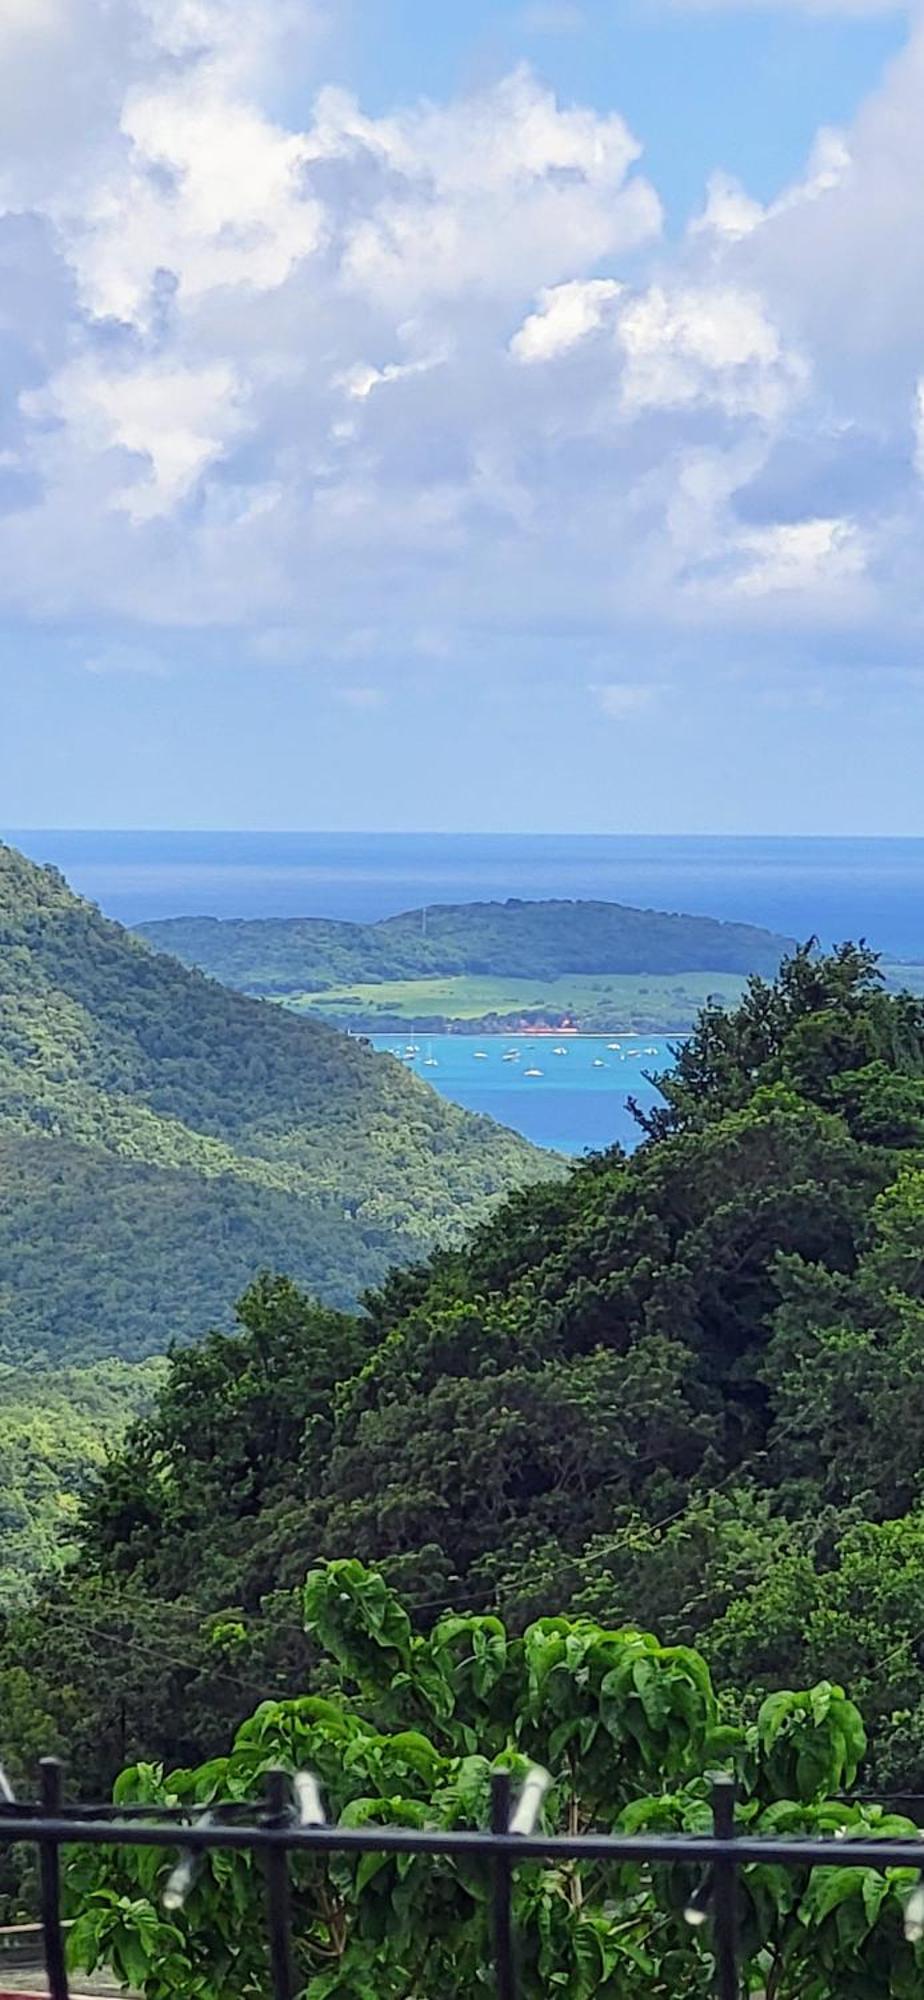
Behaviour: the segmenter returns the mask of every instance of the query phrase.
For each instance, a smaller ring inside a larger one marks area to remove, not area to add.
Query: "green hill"
[[[447,1028],[481,1033],[568,1022],[590,1031],[657,1029],[670,1032],[688,1030],[705,999],[717,993],[729,1005],[739,1000],[747,974],[774,974],[790,941],[752,926],[594,901],[514,901],[432,907],[364,926],[321,919],[265,920],[172,919],[139,927],[149,942],[234,987],[284,1001],[294,1010],[363,1032],[393,1033],[409,1023],[425,1034]]]
[[[437,906],[363,925],[320,919],[221,920],[208,918],[178,918],[139,926],[148,941],[231,985],[269,994],[338,987],[349,981],[366,984],[460,974],[536,979],[570,973],[775,972],[790,941],[755,927],[594,901],[514,901]]]
[[[502,1189],[554,1172],[554,1165],[513,1134],[444,1102],[394,1063],[324,1027],[240,996],[160,955],[71,893],[60,875],[0,846],[0,1358],[146,1356],[228,1317],[233,1299],[261,1264],[282,1264],[332,1303],[349,1303],[395,1261],[406,1261],[484,1210]]]

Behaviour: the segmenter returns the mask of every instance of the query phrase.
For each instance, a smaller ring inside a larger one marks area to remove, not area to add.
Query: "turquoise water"
[[[631,1149],[641,1134],[627,1106],[630,1094],[645,1105],[655,1102],[658,1094],[643,1072],[660,1072],[671,1065],[671,1043],[655,1036],[537,1036],[485,1037],[445,1035],[404,1039],[394,1036],[373,1037],[375,1048],[389,1052],[445,1096],[472,1111],[485,1113],[523,1134],[535,1144],[575,1155],[619,1142]]]

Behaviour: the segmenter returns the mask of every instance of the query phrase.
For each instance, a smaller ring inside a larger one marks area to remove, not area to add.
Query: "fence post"
[[[507,1853],[495,1852],[492,1857],[493,1889],[493,1931],[498,2000],[516,2000],[516,1982],[512,1920],[512,1867]],[[491,1781],[491,1830],[493,1834],[508,1834],[511,1814],[511,1786],[509,1773],[495,1772]]]
[[[294,2000],[295,1990],[291,1935],[291,1908],[288,1851],[284,1846],[266,1848],[266,1873],[270,1962],[274,2000]],[[267,1790],[268,1824],[284,1828],[290,1816],[289,1779],[285,1771],[278,1769],[267,1774]]]
[[[60,1859],[58,1841],[54,1838],[45,1837],[38,1841],[43,1935],[46,1972],[51,2000],[68,2000],[68,1986],[60,1907]],[[48,1818],[60,1817],[62,1798],[62,1766],[57,1758],[43,1758],[39,1765],[42,1814]]]
[[[734,1860],[716,1857],[713,1874],[713,1931],[717,2000],[741,2000],[737,1965],[737,1865]],[[734,1813],[737,1786],[733,1778],[723,1776],[715,1778],[712,1789],[713,1833],[717,1839],[732,1840],[735,1834]]]

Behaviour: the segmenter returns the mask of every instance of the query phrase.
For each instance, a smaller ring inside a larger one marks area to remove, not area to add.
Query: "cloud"
[[[607,308],[620,294],[621,286],[612,280],[594,279],[584,281],[574,280],[569,283],[545,289],[540,294],[538,310],[527,318],[510,340],[510,351],[515,360],[526,363],[549,360],[575,347],[604,323]]]
[[[710,401],[732,415],[774,418],[803,385],[805,369],[798,355],[786,349],[759,296],[728,285],[686,286],[670,291],[658,284],[625,305],[619,317],[618,338],[627,362],[622,382],[622,405],[630,412],[654,408],[673,409]]]
[[[182,368],[163,364],[112,372],[95,364],[77,364],[64,368],[42,392],[21,398],[26,414],[54,413],[90,453],[116,450],[141,463],[136,472],[127,466],[123,483],[115,487],[111,500],[137,522],[174,512],[241,427],[240,384],[229,364]]]
[[[732,587],[739,596],[763,597],[778,593],[801,593],[837,589],[864,575],[865,555],[862,539],[853,524],[841,519],[814,519],[741,533],[736,550],[739,566]]]
[[[325,81],[319,8],[271,0],[243,13],[235,0],[129,0],[118,10],[79,0],[16,1],[0,27],[10,86],[0,93],[0,258],[5,405],[0,415],[0,601],[10,618],[57,621],[75,631],[136,627],[155,658],[165,630],[220,631],[252,662],[319,661],[362,678],[334,698],[370,709],[409,660],[434,679],[462,659],[473,684],[566,645],[599,710],[616,720],[642,713],[664,682],[611,680],[591,662],[668,653],[690,632],[704,650],[774,621],[814,644],[836,630],[908,631],[923,614],[919,551],[924,527],[924,212],[924,41],[921,30],[845,132],[821,131],[801,174],[771,202],[717,173],[684,239],[667,241],[639,141],[617,113],[562,100],[525,66],[460,95],[376,111]]]
[[[380,368],[368,363],[358,362],[342,373],[333,377],[333,386],[342,388],[347,396],[355,400],[365,400],[376,387],[429,372],[433,368],[439,366],[444,356],[437,354],[407,363],[388,363]]]
[[[563,277],[562,264],[576,274],[600,258],[626,252],[658,233],[661,206],[648,181],[630,173],[641,151],[621,117],[561,106],[523,67],[494,86],[450,107],[426,106],[383,121],[364,119],[354,100],[339,90],[322,92],[309,147],[315,158],[363,168],[367,189],[365,211],[346,225],[340,267],[345,284],[384,309],[408,311],[470,295],[508,299]]]
[[[664,691],[661,687],[648,684],[622,682],[592,683],[590,689],[601,712],[610,719],[620,721],[636,717],[651,709],[657,702]]]

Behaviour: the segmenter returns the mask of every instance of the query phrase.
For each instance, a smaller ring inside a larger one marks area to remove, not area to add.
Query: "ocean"
[[[755,923],[801,940],[816,934],[824,945],[861,936],[890,956],[924,961],[924,839],[426,835],[12,831],[1,835],[35,859],[59,866],[74,886],[126,925],[182,913],[226,917],[323,915],[365,922],[426,903],[541,897],[596,898]],[[659,1055],[625,1059],[584,1037],[557,1059],[546,1042],[538,1042],[540,1077],[528,1078],[534,1045],[520,1043],[520,1063],[502,1063],[503,1043],[466,1037],[435,1038],[433,1066],[423,1067],[426,1050],[414,1061],[421,1074],[452,1099],[504,1122],[541,1145],[573,1154],[619,1141],[630,1147],[639,1137],[626,1098],[655,1096],[640,1071],[665,1067],[668,1044],[652,1035]],[[400,1046],[389,1036],[382,1047]]]
[[[218,916],[323,915],[366,921],[424,903],[519,897],[591,897],[757,923],[801,939],[816,933],[825,944],[860,935],[893,956],[924,959],[924,839],[862,838],[489,835],[11,831],[1,835],[37,860],[51,861],[109,914],[128,924],[176,914],[213,914]]]

